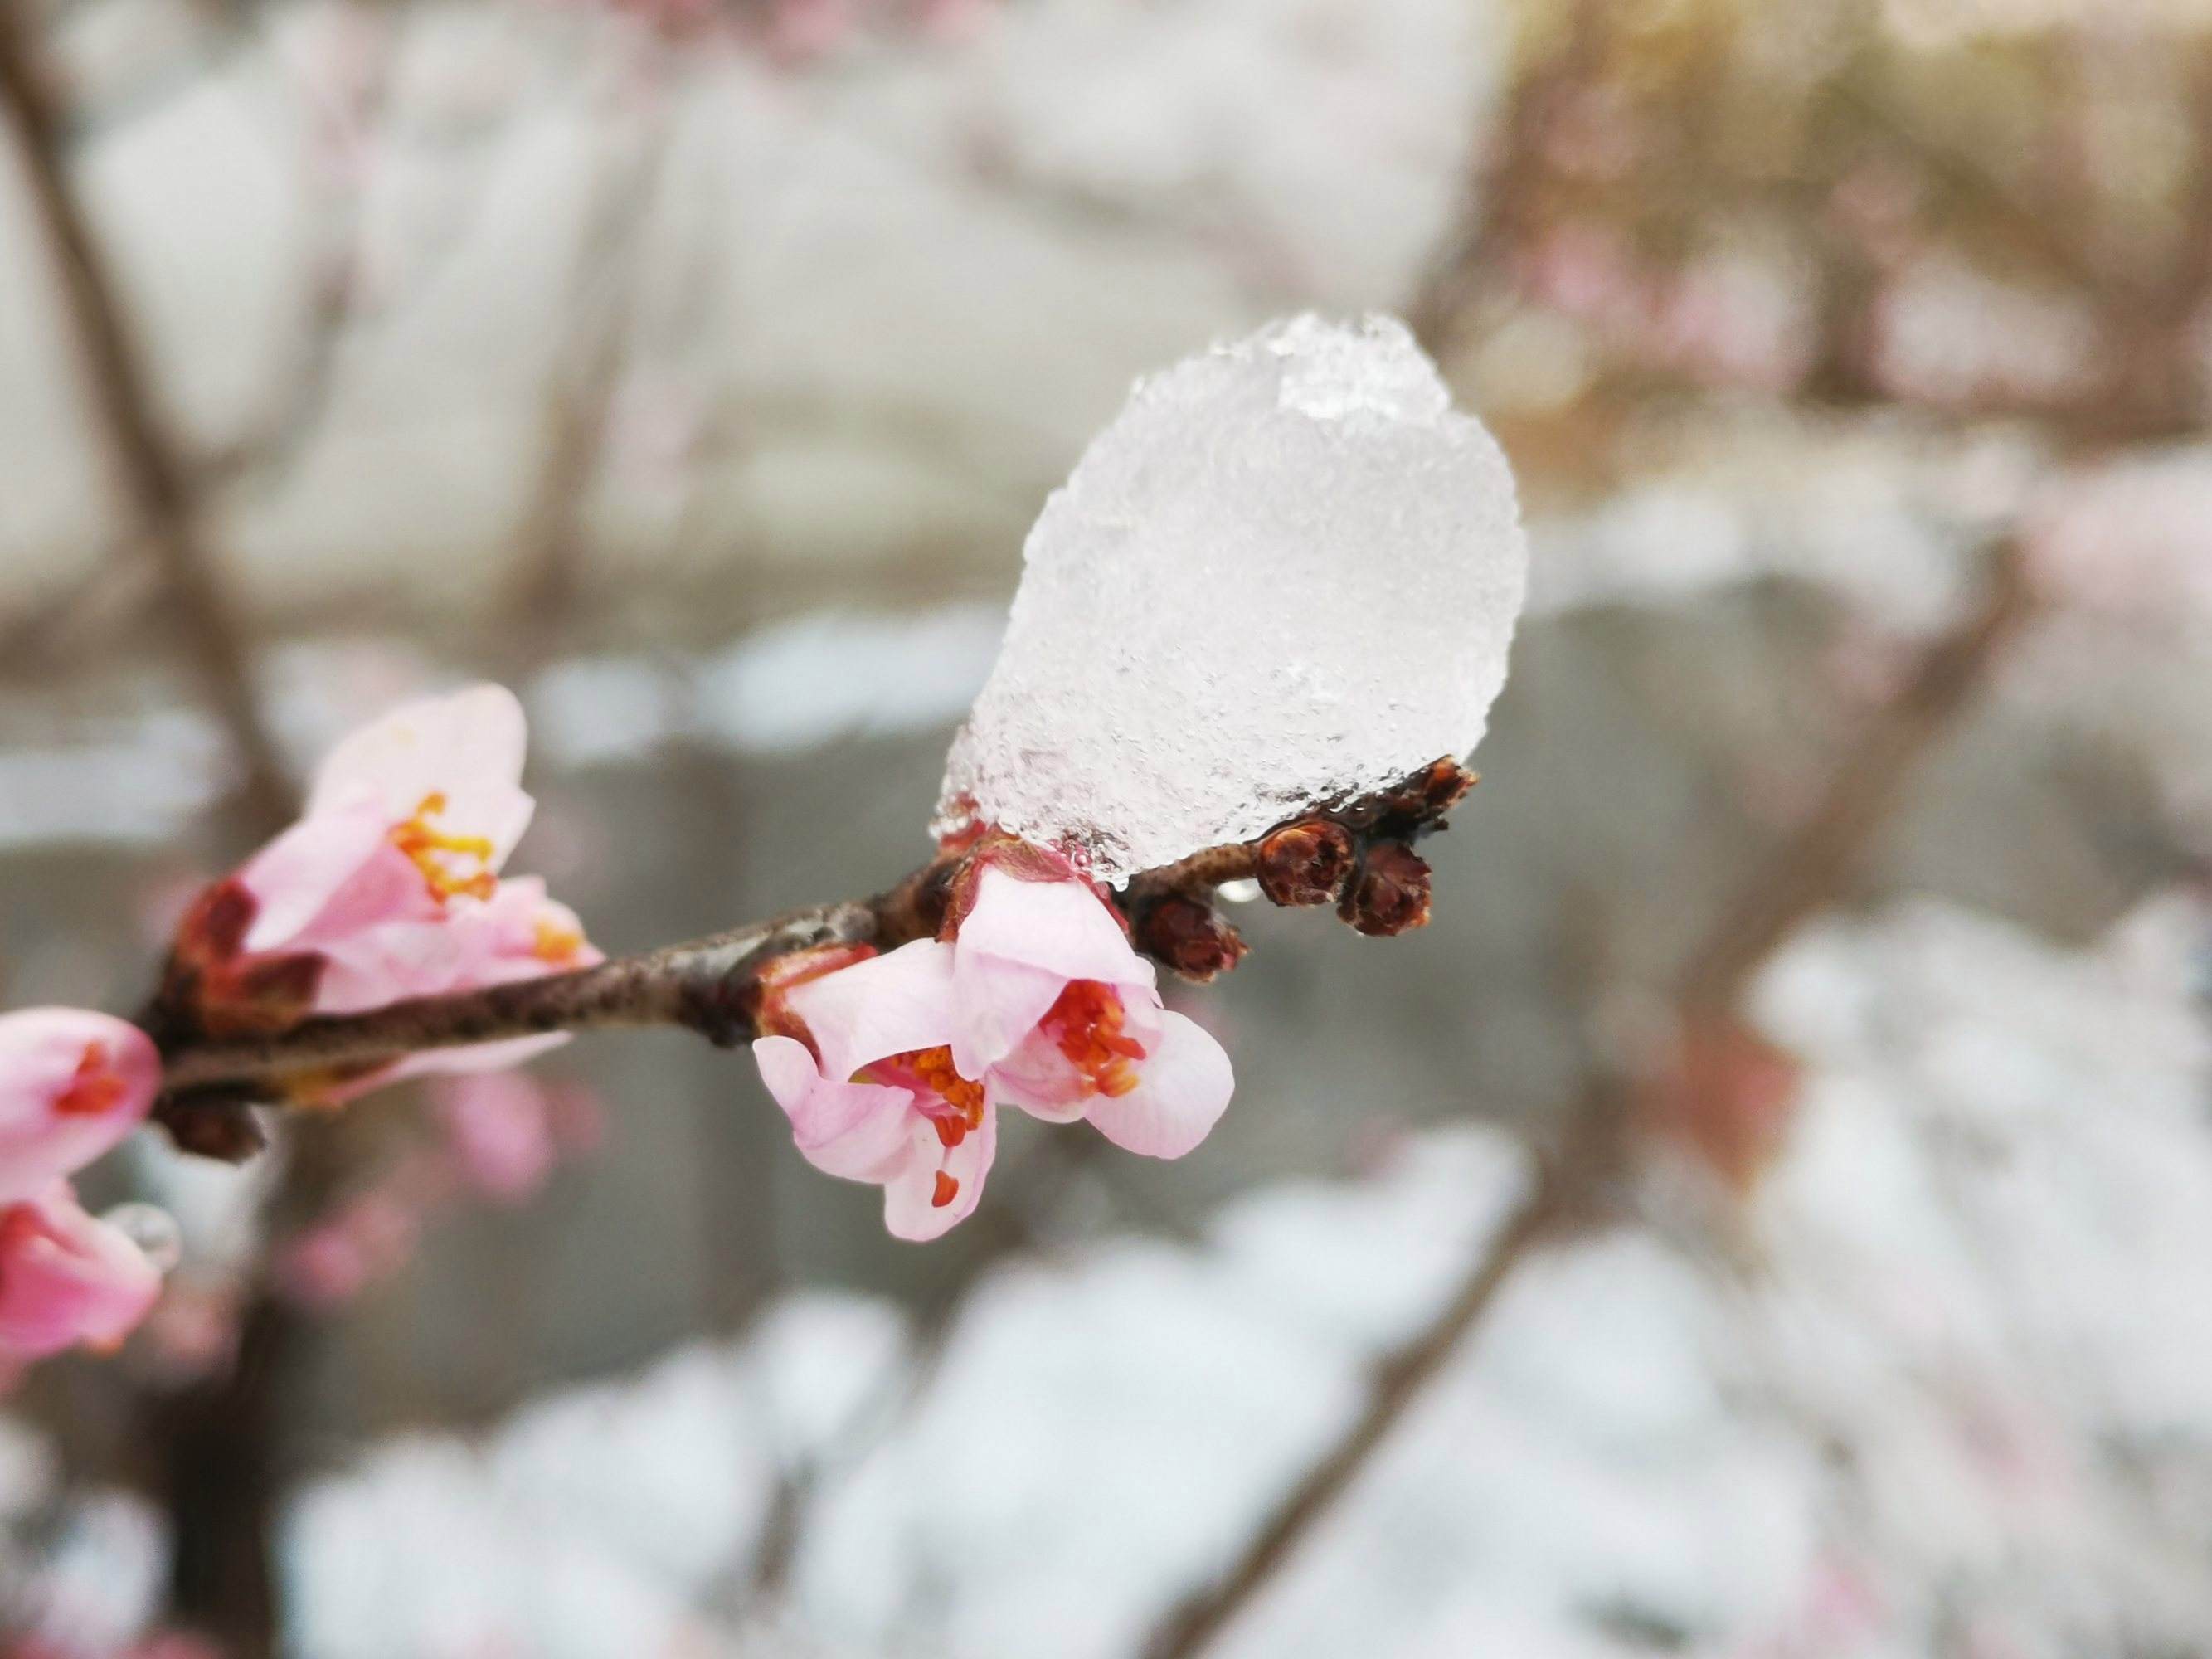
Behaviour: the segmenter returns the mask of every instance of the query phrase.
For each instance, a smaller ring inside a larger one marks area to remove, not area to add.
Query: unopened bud
[[[1170,895],[1148,908],[1137,925],[1138,946],[1184,978],[1203,981],[1236,967],[1248,948],[1235,928],[1210,905],[1185,896]]]
[[[211,1099],[174,1106],[161,1112],[161,1120],[176,1146],[183,1152],[232,1164],[245,1164],[266,1148],[267,1137],[249,1106],[234,1099]]]
[[[1358,932],[1370,936],[1388,937],[1425,925],[1430,917],[1431,884],[1430,866],[1409,848],[1397,842],[1384,842],[1370,847],[1339,905],[1340,915]]]
[[[1256,875],[1262,890],[1273,902],[1283,906],[1308,906],[1331,902],[1337,898],[1358,858],[1352,835],[1340,824],[1321,818],[1286,825],[1265,837],[1258,848]]]
[[[1448,811],[1461,801],[1478,781],[1477,775],[1468,770],[1453,758],[1439,759],[1410,781],[1406,792],[1424,817],[1431,821]]]

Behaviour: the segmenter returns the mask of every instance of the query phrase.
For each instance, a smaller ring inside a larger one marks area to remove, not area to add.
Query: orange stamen
[[[933,1207],[945,1207],[953,1202],[959,1190],[959,1181],[941,1170],[935,1174],[935,1182],[932,1202]]]
[[[448,799],[443,791],[434,791],[423,798],[411,817],[393,827],[392,842],[420,871],[440,904],[457,895],[488,900],[496,889],[497,877],[489,866],[496,851],[489,837],[453,835],[433,828],[430,821],[448,811]],[[473,871],[465,866],[471,861],[477,866]]]
[[[1117,1098],[1133,1091],[1140,1081],[1133,1062],[1146,1058],[1144,1045],[1124,1034],[1125,1012],[1118,993],[1102,982],[1091,981],[1070,981],[1041,1024],[1066,1058],[1073,1064],[1091,1091]]]
[[[533,956],[554,967],[574,963],[584,949],[586,941],[582,931],[549,916],[540,916],[535,921]]]
[[[953,1062],[949,1045],[941,1045],[892,1055],[854,1074],[855,1082],[895,1082],[906,1086],[920,1085],[951,1110],[950,1115],[931,1111],[939,1135],[948,1147],[957,1145],[968,1132],[981,1127],[985,1096],[981,1085],[960,1075]]]
[[[114,1066],[104,1044],[95,1042],[87,1044],[69,1085],[54,1101],[52,1109],[58,1115],[97,1115],[109,1110],[125,1095],[127,1085]]]

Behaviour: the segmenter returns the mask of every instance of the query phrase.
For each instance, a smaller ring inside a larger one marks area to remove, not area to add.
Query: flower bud
[[[1322,818],[1285,825],[1263,838],[1258,848],[1256,875],[1262,890],[1272,902],[1280,906],[1309,906],[1334,902],[1357,861],[1357,850],[1351,833],[1339,824]]]
[[[1184,978],[1202,982],[1237,966],[1248,948],[1233,926],[1209,904],[1182,895],[1170,895],[1146,909],[1138,924],[1136,942],[1139,947]]]
[[[162,1112],[161,1120],[174,1144],[183,1152],[228,1163],[242,1164],[261,1152],[267,1146],[267,1137],[249,1105],[234,1099],[211,1099],[175,1103]]]
[[[1382,842],[1370,848],[1339,904],[1339,914],[1360,933],[1386,938],[1426,924],[1430,917],[1431,884],[1430,866],[1409,848],[1397,842]]]

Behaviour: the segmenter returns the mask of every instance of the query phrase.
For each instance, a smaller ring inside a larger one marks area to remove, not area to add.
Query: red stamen
[[[114,1069],[105,1045],[96,1042],[87,1044],[69,1086],[53,1101],[53,1110],[58,1115],[97,1115],[109,1110],[124,1095],[127,1087],[121,1075]]]
[[[959,1190],[959,1181],[941,1170],[936,1173],[932,1206],[939,1208],[945,1207],[953,1202]]]
[[[981,1085],[962,1076],[955,1066],[949,1045],[939,1045],[929,1048],[903,1052],[874,1063],[854,1074],[853,1080],[890,1083],[923,1090],[950,1112],[933,1109],[927,1101],[922,1107],[935,1121],[940,1138],[947,1137],[949,1125],[953,1132],[944,1144],[956,1146],[968,1131],[981,1127],[984,1109],[984,1092]]]
[[[1116,990],[1096,981],[1072,981],[1040,1024],[1080,1075],[1089,1091],[1116,1098],[1134,1090],[1139,1080],[1134,1064],[1146,1057],[1143,1044],[1123,1032],[1126,1011]]]

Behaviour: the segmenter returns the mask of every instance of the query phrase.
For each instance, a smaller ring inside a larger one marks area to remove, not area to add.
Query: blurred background
[[[2212,1639],[2212,7],[2160,0],[0,0],[0,1000],[133,1008],[184,901],[280,823],[286,782],[362,715],[422,690],[492,676],[526,698],[540,816],[520,856],[620,951],[883,885],[922,858],[945,741],[988,668],[1029,521],[1137,375],[1286,311],[1401,313],[1514,460],[1534,544],[1534,594],[1473,796],[1437,849],[1437,921],[1395,943],[1254,905],[1243,968],[1182,1000],[1235,1054],[1237,1102],[1201,1152],[1175,1165],[1092,1156],[1082,1133],[1011,1135],[981,1214],[927,1249],[885,1239],[872,1194],[806,1169],[748,1065],[672,1033],[592,1036],[514,1078],[377,1097],[234,1171],[139,1138],[89,1184],[173,1211],[186,1246],[157,1315],[119,1356],[42,1365],[0,1403],[0,1626],[13,1659],[588,1659],[617,1655],[1816,1656],[2167,1659]]]

